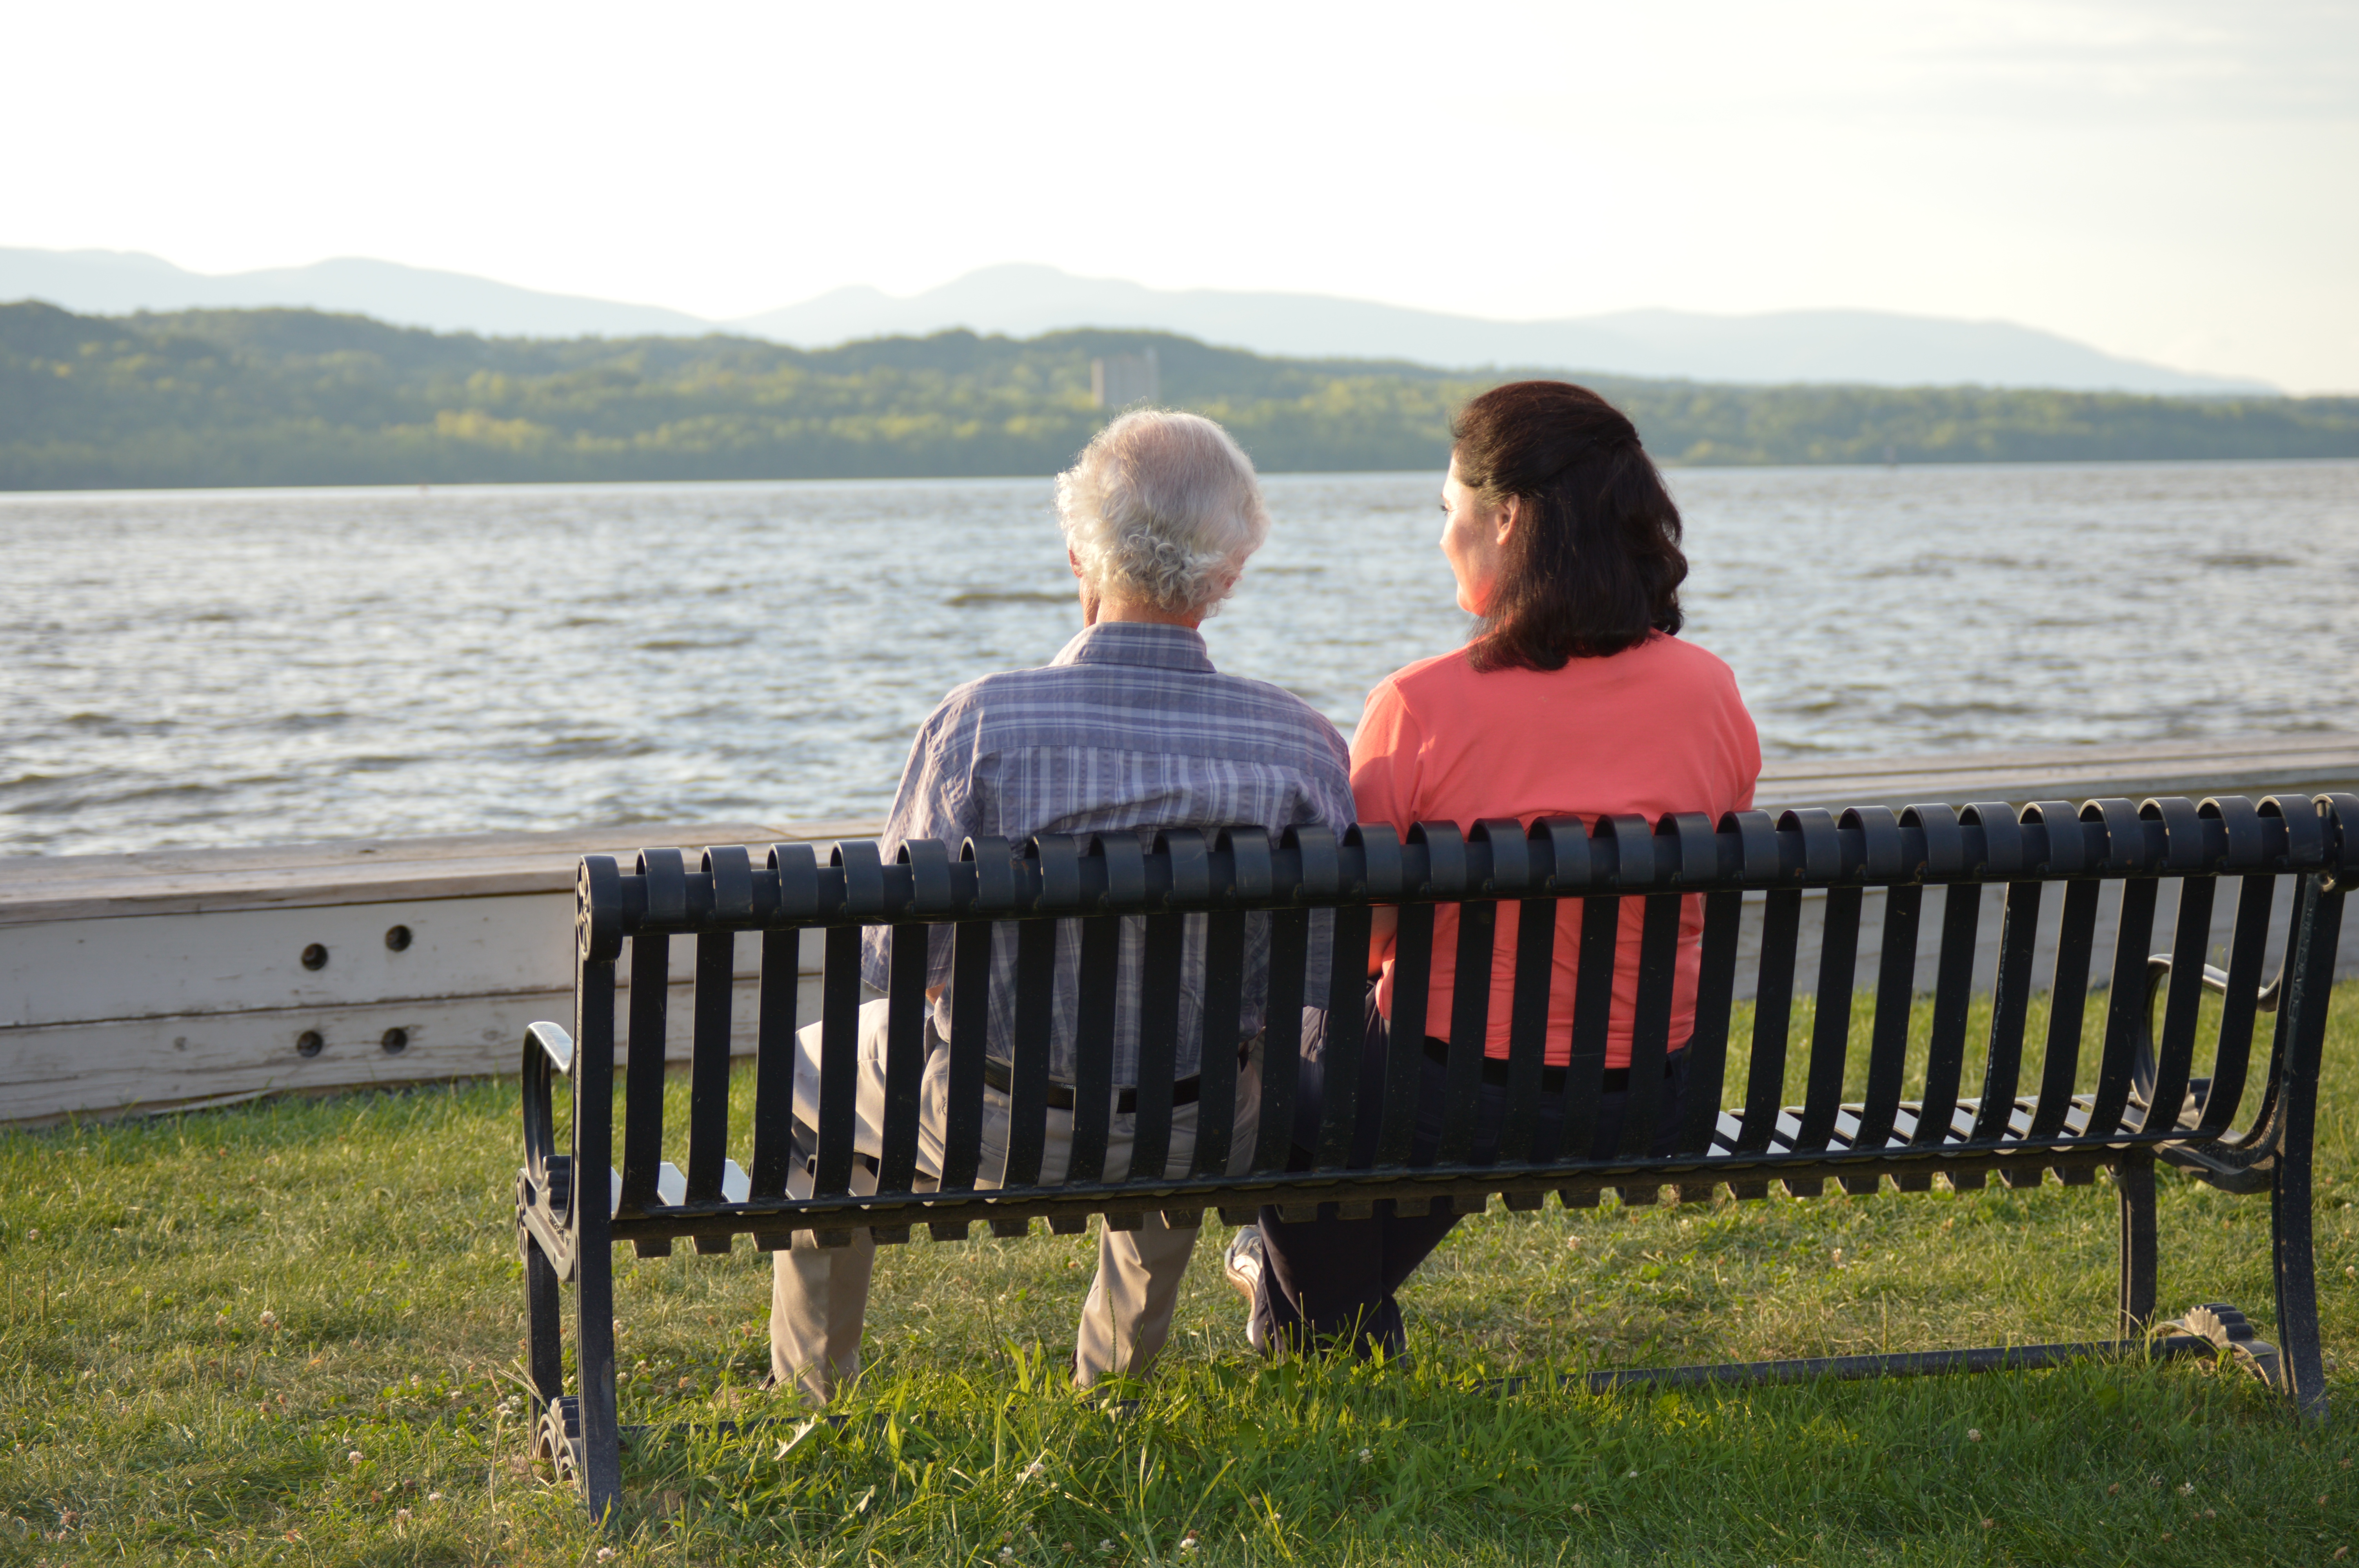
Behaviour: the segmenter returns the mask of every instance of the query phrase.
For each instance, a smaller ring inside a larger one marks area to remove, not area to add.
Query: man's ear
[[[1068,554],[1069,564],[1073,576],[1078,579],[1082,579],[1083,572],[1075,552],[1069,547]]]

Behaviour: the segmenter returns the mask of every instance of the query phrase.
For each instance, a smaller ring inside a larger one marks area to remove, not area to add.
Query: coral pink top
[[[1553,673],[1517,667],[1477,674],[1464,649],[1412,664],[1374,688],[1352,743],[1352,782],[1359,820],[1388,823],[1404,835],[1419,821],[1448,821],[1468,830],[1477,819],[1577,816],[1592,827],[1601,815],[1703,812],[1712,816],[1750,807],[1761,762],[1756,731],[1725,663],[1697,646],[1658,633],[1636,647],[1604,658],[1575,658]],[[1606,1064],[1626,1067],[1630,1059],[1644,900],[1632,897],[1622,910]],[[1560,907],[1545,1060],[1560,1066],[1570,1059],[1580,905],[1569,902]],[[1499,905],[1485,1054],[1507,1055],[1518,908],[1507,901]],[[1669,1044],[1678,1048],[1692,1031],[1701,960],[1702,898],[1684,899]],[[1454,907],[1437,910],[1427,1019],[1428,1033],[1445,1037],[1451,1015],[1457,925]],[[1378,990],[1379,1011],[1392,1017],[1393,959],[1386,956]]]

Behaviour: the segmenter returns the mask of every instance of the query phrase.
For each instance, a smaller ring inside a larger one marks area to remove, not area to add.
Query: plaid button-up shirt
[[[1262,825],[1276,838],[1288,825],[1322,824],[1341,833],[1353,819],[1347,746],[1333,726],[1302,700],[1267,683],[1217,673],[1197,632],[1178,626],[1121,622],[1086,627],[1045,667],[988,676],[952,690],[919,729],[882,841],[888,862],[906,839],[936,838],[955,847],[967,837],[999,835],[1018,845],[1030,836],[1136,829],[1147,849],[1159,827]],[[1138,1033],[1136,986],[1144,948],[1144,920],[1123,921],[1113,1078],[1118,1086],[1136,1083]],[[1051,1076],[1073,1079],[1079,922],[1060,923],[1052,1019]],[[1190,916],[1182,978],[1177,1072],[1197,1072],[1203,989],[1203,917]],[[989,1054],[1012,1059],[1014,926],[995,930]],[[1267,916],[1248,917],[1239,1039],[1261,1029],[1267,985]],[[877,926],[864,933],[864,979],[881,989],[887,984],[889,932]],[[951,975],[951,928],[936,926],[929,950],[929,985],[946,985]],[[1314,924],[1310,976],[1324,976],[1327,920]],[[951,997],[946,989],[937,1006],[937,1028],[948,1037]]]

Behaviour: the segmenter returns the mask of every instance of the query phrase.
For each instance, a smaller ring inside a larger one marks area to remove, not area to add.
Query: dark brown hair
[[[1452,424],[1458,478],[1489,507],[1520,500],[1518,523],[1504,547],[1497,591],[1471,646],[1472,664],[1479,672],[1516,666],[1555,671],[1574,657],[1605,657],[1638,644],[1653,631],[1676,633],[1683,623],[1677,590],[1687,574],[1680,514],[1629,419],[1590,389],[1562,382],[1529,381],[1503,384],[1471,401]]]

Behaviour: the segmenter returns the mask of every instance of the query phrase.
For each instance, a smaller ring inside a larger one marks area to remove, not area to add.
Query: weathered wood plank
[[[338,1006],[566,989],[571,984],[573,897],[570,892],[525,894],[74,920],[0,926],[0,1048],[10,1028],[145,1017]],[[734,973],[748,979],[758,973],[759,939],[742,934],[735,944]],[[692,976],[694,946],[681,942],[669,954],[673,981],[685,984]],[[820,938],[811,933],[799,957],[812,973],[820,967]],[[408,945],[397,950],[388,945],[388,934],[398,927]],[[314,946],[324,962],[314,970],[304,960]]]
[[[2163,742],[2144,745],[2011,751],[1899,759],[1778,759],[1765,764],[1756,800],[1763,809],[1879,804],[1897,807],[1910,803],[2004,801],[2018,806],[2031,800],[2223,795],[2311,795],[2335,790],[2359,790],[2359,735],[2336,733]]]
[[[0,1031],[0,1122],[38,1121],[73,1113],[102,1115],[259,1094],[367,1087],[516,1072],[527,1025],[544,1019],[571,1024],[571,989],[342,1007],[307,1008],[90,1022]],[[743,982],[734,988],[732,1054],[754,1051],[757,987]],[[687,1061],[691,989],[673,986],[666,1059]],[[815,975],[799,986],[799,1008],[816,1018],[819,1000]],[[297,1043],[307,1030],[321,1035],[321,1049],[313,1057],[300,1055]],[[386,1032],[400,1029],[406,1042],[397,1054],[384,1049]]]
[[[440,898],[487,897],[571,891],[579,857],[585,853],[629,854],[647,845],[749,844],[873,837],[878,825],[866,819],[779,825],[751,823],[625,826],[556,833],[470,835],[416,840],[363,839],[278,849],[156,851],[125,855],[0,859],[0,926],[40,921],[105,918],[128,914],[201,914],[244,908],[288,908]]]
[[[582,852],[629,853],[643,845],[818,841],[874,837],[875,820],[636,826],[536,834],[499,833],[242,849],[0,860],[0,1121],[256,1093],[514,1071],[525,1023],[570,1015],[571,896],[575,862]],[[1793,806],[2223,794],[2305,795],[2331,789],[2359,790],[2359,736],[2336,734],[1920,758],[1781,760],[1764,769],[1757,804],[1773,811]],[[1881,932],[1881,894],[1869,893],[1859,949],[1859,983],[1873,984]],[[751,942],[737,952],[739,1050],[751,1048]],[[1929,901],[1919,951],[1919,986],[1928,989],[1940,929],[1939,903]],[[2000,925],[1995,907],[1984,912],[1976,973],[1987,986]],[[683,1021],[692,946],[676,944],[671,975]],[[1818,947],[1820,899],[1806,900],[1803,959]],[[2110,953],[2114,894],[2102,905],[2097,953]],[[307,1030],[326,1041],[317,1057],[298,1056],[293,1044]],[[1750,985],[1755,924],[1748,919],[1739,982]],[[815,939],[799,957],[808,994],[819,966]],[[397,1056],[382,1050],[385,1031],[400,1027],[410,1043]],[[392,925],[408,926],[410,946],[397,952],[385,940]],[[301,954],[315,942],[328,951],[324,967],[307,969]],[[2223,901],[2212,940],[2225,943],[2232,901]],[[2340,969],[2359,973],[2359,944],[2347,944]],[[2053,966],[2051,932],[2038,963],[2043,986]],[[685,1053],[684,1022],[669,1053]]]

